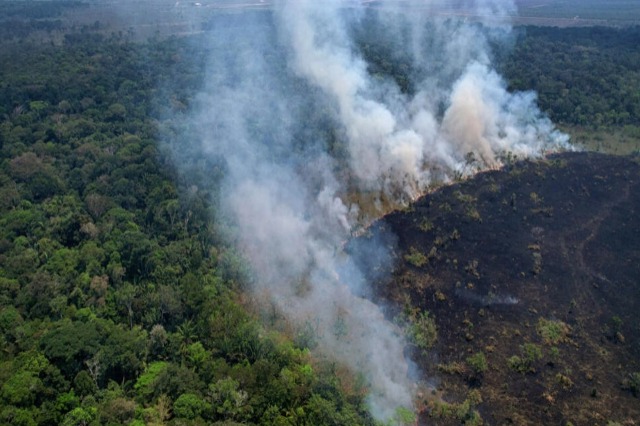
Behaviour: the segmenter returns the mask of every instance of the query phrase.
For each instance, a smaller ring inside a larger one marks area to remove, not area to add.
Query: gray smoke
[[[365,297],[370,293],[364,275],[343,247],[366,210],[381,213],[390,206],[400,206],[424,193],[434,181],[446,181],[467,171],[465,156],[473,152],[483,168],[499,166],[502,152],[531,157],[566,146],[567,141],[537,109],[533,93],[508,93],[502,79],[491,69],[488,42],[509,32],[503,18],[514,9],[500,0],[475,3],[473,13],[489,25],[467,24],[464,18],[433,18],[435,9],[422,1],[419,8],[398,7],[396,2],[378,2],[374,10],[346,0],[282,0],[275,3],[273,11],[226,15],[212,25],[207,50],[211,53],[206,86],[198,100],[198,112],[193,114],[193,126],[199,133],[200,143],[177,150],[193,149],[198,157],[224,158],[226,170],[220,205],[235,227],[237,244],[253,268],[255,294],[266,295],[293,324],[314,323],[318,349],[368,378],[371,390],[369,400],[371,412],[378,420],[390,419],[398,407],[413,408],[414,385],[407,374],[409,361],[404,358],[405,341],[401,330],[385,318],[383,309]],[[392,78],[374,74],[358,45],[366,27],[376,36],[371,45],[388,48],[391,61],[396,54],[410,64],[411,90],[402,89]],[[388,260],[387,241],[366,248],[372,271]]]

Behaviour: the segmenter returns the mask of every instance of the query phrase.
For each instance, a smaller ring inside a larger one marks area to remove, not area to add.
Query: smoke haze
[[[409,362],[404,356],[405,341],[400,329],[385,318],[384,308],[371,303],[363,271],[355,266],[368,257],[371,271],[390,261],[389,247],[393,245],[393,236],[356,245],[357,252],[346,253],[342,248],[354,229],[370,218],[363,211],[382,213],[388,208],[401,206],[425,192],[430,186],[470,172],[464,158],[473,153],[480,169],[499,166],[501,155],[536,156],[546,151],[566,147],[567,141],[537,109],[534,93],[508,93],[504,82],[490,66],[489,40],[506,36],[509,30],[505,15],[514,11],[510,3],[498,0],[469,3],[488,25],[465,22],[465,18],[437,18],[427,2],[416,8],[400,8],[397,2],[376,2],[376,9],[343,0],[278,0],[270,11],[248,12],[224,16],[214,22],[207,39],[210,54],[206,86],[199,97],[191,126],[196,129],[200,139],[173,149],[202,157],[223,158],[225,175],[219,204],[234,226],[236,243],[252,267],[256,294],[265,295],[295,325],[313,324],[319,350],[367,377],[370,385],[369,407],[376,419],[391,419],[397,407],[413,407],[414,384],[408,376]],[[375,71],[362,46],[388,54],[388,60],[408,64],[406,88],[388,75]]]

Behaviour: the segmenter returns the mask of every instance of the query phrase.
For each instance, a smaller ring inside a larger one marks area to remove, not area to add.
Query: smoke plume
[[[234,225],[236,243],[252,267],[256,294],[267,295],[293,325],[313,324],[319,349],[370,380],[369,409],[378,420],[390,419],[397,407],[412,407],[413,386],[404,355],[405,342],[399,328],[385,318],[384,309],[370,301],[367,283],[353,258],[359,253],[347,253],[342,248],[364,216],[363,211],[383,213],[385,208],[400,206],[424,193],[432,185],[469,172],[465,159],[472,152],[482,168],[499,166],[501,155],[507,152],[520,156],[534,156],[565,146],[567,141],[538,110],[532,93],[509,93],[502,78],[491,68],[489,42],[508,34],[506,15],[514,10],[502,0],[468,3],[474,19],[456,15],[438,16],[440,9],[422,1],[417,7],[395,1],[375,2],[369,8],[359,2],[340,0],[278,0],[269,11],[227,14],[214,21],[207,40],[210,55],[206,85],[198,100],[198,112],[193,114],[193,126],[199,133],[199,142],[189,148],[199,157],[224,158],[225,174],[219,206]],[[387,249],[394,242],[391,237],[357,246],[367,253],[372,271],[389,259]],[[370,59],[371,51],[385,53],[389,62],[405,64],[405,84],[377,69]]]

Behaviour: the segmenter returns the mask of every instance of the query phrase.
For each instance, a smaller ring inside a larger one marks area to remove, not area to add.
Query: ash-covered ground
[[[365,239],[389,232],[396,235],[395,268],[390,279],[378,282],[376,293],[399,313],[428,311],[437,328],[437,338],[427,347],[414,346],[413,356],[436,391],[425,393],[420,424],[455,424],[472,419],[476,410],[487,424],[606,424],[611,421],[634,425],[640,417],[640,405],[637,397],[640,375],[640,169],[638,158],[584,153],[567,153],[549,156],[546,160],[520,162],[499,171],[484,172],[467,181],[446,187],[424,197],[404,211],[390,214],[373,226]]]

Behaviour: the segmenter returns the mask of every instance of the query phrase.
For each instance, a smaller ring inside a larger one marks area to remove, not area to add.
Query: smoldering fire
[[[464,19],[432,17],[429,9],[369,8],[355,2],[345,9],[343,0],[278,0],[270,10],[233,16],[237,25],[214,25],[209,38],[209,72],[191,123],[199,130],[200,140],[175,149],[191,151],[196,156],[223,156],[227,168],[220,204],[235,227],[238,244],[254,271],[256,292],[269,294],[273,302],[293,323],[314,322],[320,349],[368,378],[371,388],[369,399],[372,415],[382,420],[391,418],[397,407],[412,407],[414,388],[403,353],[405,343],[401,331],[384,317],[383,308],[367,300],[367,283],[351,256],[341,249],[366,208],[354,200],[383,200],[397,206],[423,193],[435,179],[444,181],[465,171],[465,155],[472,151],[484,167],[497,166],[502,151],[529,157],[566,146],[567,141],[537,109],[533,93],[509,93],[501,77],[491,68],[488,39],[509,34],[506,14],[514,10],[502,0],[479,0],[473,5],[491,24],[467,23]],[[367,42],[374,46],[390,47],[410,63],[411,89],[402,88],[392,77],[372,73],[362,50],[363,34],[376,35]],[[366,249],[378,252],[370,261],[384,262],[388,242]],[[360,192],[367,196],[344,196]]]

